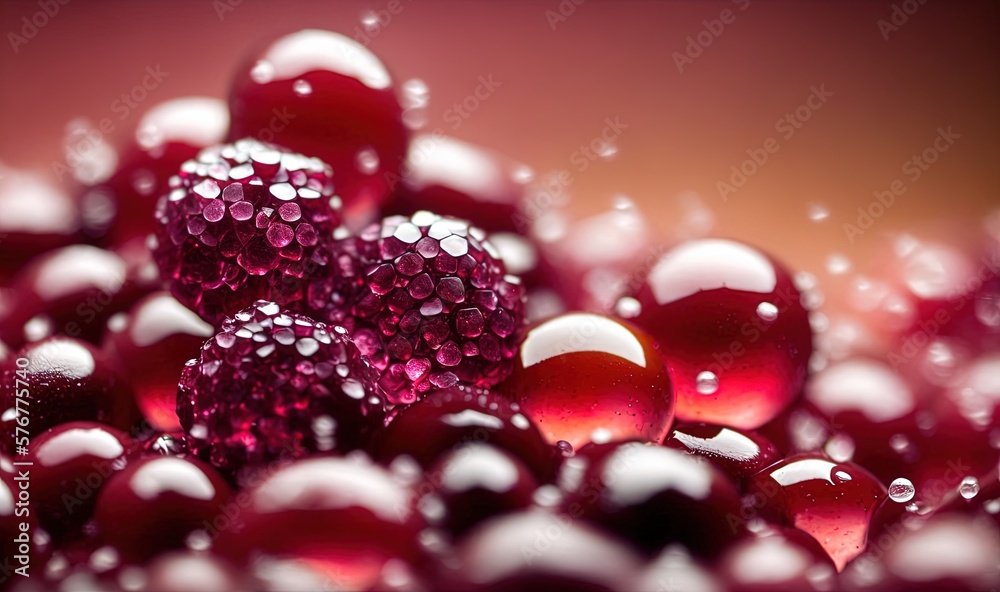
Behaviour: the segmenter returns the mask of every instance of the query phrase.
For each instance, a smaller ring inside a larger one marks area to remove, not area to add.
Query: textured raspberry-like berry
[[[325,274],[328,247],[341,220],[331,169],[323,162],[247,138],[230,145],[222,145],[203,150],[198,159],[185,162],[178,176],[171,180],[172,190],[160,199],[157,208],[157,243],[153,253],[163,277],[170,281],[172,294],[182,303],[217,326],[221,320],[259,299],[268,299],[293,309],[302,300],[308,282]]]
[[[393,216],[368,227],[357,237],[336,242],[330,267],[334,272],[325,283],[311,285],[310,302],[327,321],[348,326],[355,343],[382,373],[379,382],[393,404],[413,403],[431,388],[447,388],[461,381],[480,387],[495,385],[510,373],[524,323],[523,291],[518,278],[506,274],[505,267],[482,231],[465,221],[421,211],[411,217]]]
[[[373,390],[374,372],[341,327],[330,327],[304,316],[284,311],[274,302],[259,301],[225,322],[220,333],[206,342],[198,359],[189,361],[182,372],[178,393],[178,414],[192,452],[226,471],[236,471],[244,466],[255,466],[279,457],[295,458],[317,451],[346,451],[360,446],[383,418],[383,399]]]

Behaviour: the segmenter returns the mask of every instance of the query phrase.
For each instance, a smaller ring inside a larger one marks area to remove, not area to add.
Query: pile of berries
[[[15,590],[334,590],[997,590],[1000,579],[1000,218],[987,220],[976,252],[903,236],[883,269],[839,281],[849,312],[826,315],[815,275],[791,272],[772,256],[739,241],[692,235],[661,247],[631,203],[566,228],[552,221],[565,213],[531,207],[541,182],[528,168],[485,149],[420,131],[398,83],[370,51],[338,33],[306,30],[276,40],[238,69],[227,105],[214,99],[182,98],[151,109],[111,177],[67,192],[25,172],[8,172],[0,184],[0,369],[3,435],[0,441],[0,588]],[[97,195],[116,205],[117,216],[96,232],[86,224],[81,204]],[[281,130],[267,124],[281,108],[296,114]]]

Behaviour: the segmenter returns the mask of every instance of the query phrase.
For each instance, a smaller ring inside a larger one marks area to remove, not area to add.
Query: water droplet
[[[757,315],[763,320],[767,322],[773,322],[778,318],[779,310],[774,304],[767,302],[761,302],[758,306],[756,310]]]
[[[848,481],[852,480],[852,477],[847,473],[843,471],[836,471],[834,475],[841,481]]]
[[[269,62],[264,60],[260,60],[251,68],[250,76],[253,81],[259,84],[266,84],[272,81],[275,73],[274,65]]]
[[[698,393],[705,395],[710,395],[714,393],[718,390],[719,382],[718,378],[714,373],[707,371],[701,371],[696,378],[696,389]]]
[[[371,30],[375,28],[378,23],[378,18],[377,14],[373,11],[368,11],[361,16],[361,22],[367,29]]]
[[[828,218],[829,212],[826,208],[818,204],[813,203],[808,206],[808,215],[809,219],[815,222],[820,222]]]
[[[374,174],[378,169],[379,165],[379,158],[375,151],[371,148],[364,148],[357,153],[356,158],[356,165],[359,171],[365,174],[370,175]]]
[[[592,443],[599,444],[605,444],[611,441],[612,437],[612,433],[606,428],[600,427],[592,431],[590,438]]]
[[[618,300],[615,307],[615,311],[618,316],[627,319],[633,318],[637,316],[641,313],[641,304],[637,299],[630,297],[623,297]]]
[[[598,156],[605,160],[612,160],[618,153],[618,149],[616,145],[610,142],[605,142],[603,146],[597,151]]]
[[[560,452],[563,456],[570,457],[574,455],[574,450],[572,445],[567,441],[563,440],[559,440],[555,446]]]
[[[293,84],[293,92],[298,96],[302,97],[307,96],[311,94],[313,90],[311,84],[307,81],[303,79],[297,79]]]
[[[888,489],[888,495],[894,502],[901,503],[909,502],[915,496],[915,488],[910,480],[903,478],[898,478],[893,480]]]
[[[840,275],[845,273],[851,269],[851,264],[847,257],[839,253],[833,253],[826,258],[826,270],[832,275]]]
[[[910,448],[910,440],[903,434],[897,433],[890,437],[889,442],[890,447],[897,453],[902,453]]]
[[[829,457],[836,462],[840,463],[852,460],[855,449],[855,444],[852,438],[846,434],[842,433],[838,433],[829,439],[823,449]]]
[[[959,492],[962,497],[967,500],[974,498],[980,492],[980,486],[978,480],[972,476],[967,476],[961,480],[959,487]]]

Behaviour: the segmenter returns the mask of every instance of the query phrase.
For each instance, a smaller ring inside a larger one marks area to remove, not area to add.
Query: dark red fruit
[[[814,591],[819,592],[837,589],[837,572],[828,555],[818,543],[802,531],[790,528],[785,529],[767,528],[763,532],[736,542],[719,561],[720,570],[727,583],[726,589],[732,592],[795,592]]]
[[[624,584],[640,569],[641,561],[627,544],[587,524],[539,509],[533,509],[492,520],[471,532],[458,549],[460,572],[438,585],[444,590],[473,589],[494,592],[510,592],[529,590],[602,592],[625,589]]]
[[[128,455],[134,445],[131,439],[119,430],[100,423],[81,421],[61,424],[44,432],[32,440],[29,459],[33,464],[31,475],[32,508],[37,514],[40,524],[51,536],[60,537],[66,534],[78,534],[85,522],[90,519],[99,492],[110,477],[125,468],[128,463]]]
[[[0,165],[0,211],[3,215],[0,219],[0,236],[4,236],[3,247],[0,251],[0,280],[11,275],[25,262],[46,251],[71,244],[78,238],[82,223],[77,205],[71,197],[60,188],[41,175],[24,171],[17,171]]]
[[[336,190],[350,212],[367,209],[383,202],[389,194],[393,179],[397,179],[407,153],[409,132],[402,119],[402,111],[391,77],[383,64],[366,48],[345,36],[322,30],[303,30],[278,39],[245,63],[235,77],[229,96],[232,124],[229,139],[252,137],[275,143],[323,160],[333,166],[336,176]]]
[[[486,149],[456,139],[433,134],[416,136],[411,143],[401,183],[396,187],[391,201],[384,210],[389,214],[411,215],[419,210],[429,210],[439,214],[469,220],[477,226],[489,232],[522,232],[526,230],[517,220],[531,172],[527,167]]]
[[[684,424],[676,427],[663,445],[690,453],[706,459],[724,472],[740,480],[751,476],[780,459],[779,455],[774,446],[764,437],[754,432],[746,432],[724,427],[705,424]]]
[[[101,490],[96,503],[95,519],[100,539],[115,548],[125,562],[140,562],[165,550],[182,548],[189,533],[197,529],[207,529],[219,515],[223,515],[223,505],[229,497],[230,489],[224,479],[211,467],[196,460],[171,457],[136,459],[127,467],[111,477]]]
[[[116,253],[85,245],[73,245],[45,254],[25,266],[12,281],[13,295],[5,313],[0,310],[0,337],[13,348],[52,335],[64,335],[99,344],[106,320],[115,313],[125,310],[150,289],[148,282],[138,277],[125,260]]]
[[[166,292],[157,292],[138,301],[127,314],[111,318],[103,345],[104,351],[117,362],[130,383],[140,410],[153,428],[160,431],[180,431],[180,422],[177,416],[177,384],[185,363],[198,355],[205,340],[214,335],[215,330]]]
[[[807,313],[789,274],[778,262],[751,247],[729,240],[707,239],[686,242],[659,257],[640,286],[625,295],[635,300],[619,301],[619,307],[634,315],[633,321],[652,335],[660,343],[660,351],[669,368],[677,397],[677,418],[684,421],[713,423],[754,430],[779,414],[798,393],[805,377],[812,348],[812,336]]]
[[[514,362],[514,369],[510,377],[496,388],[519,404],[524,412],[535,421],[551,444],[564,440],[576,449],[590,442],[640,440],[661,443],[668,433],[673,419],[674,398],[669,376],[651,337],[630,323],[591,313],[568,313],[537,324],[529,329]]]
[[[414,403],[429,389],[450,387],[460,381],[482,387],[492,386],[508,375],[523,332],[524,312],[523,294],[518,278],[509,275],[482,231],[463,221],[420,211],[410,218],[395,215],[369,227],[358,236],[336,243],[330,276],[325,283],[310,286],[310,302],[328,321],[347,326],[359,348],[381,372],[380,384],[394,404]]]
[[[530,506],[539,483],[523,463],[509,453],[485,443],[474,442],[446,453],[441,459],[427,470],[424,483],[418,488],[419,499],[416,505],[431,525],[440,527],[455,537],[459,537],[477,524],[495,516]]]
[[[724,587],[713,572],[693,559],[682,547],[672,545],[644,566],[623,588],[629,590],[656,592],[721,592]]]
[[[403,455],[411,457],[422,467],[427,469],[448,452],[461,449],[471,443],[484,442],[508,452],[526,464],[541,482],[549,482],[553,477],[558,461],[557,452],[545,442],[536,425],[520,411],[519,407],[501,395],[464,385],[457,385],[450,388],[431,392],[425,399],[416,404],[394,411],[391,422],[375,436],[371,448],[375,458],[386,464]]]
[[[422,524],[413,507],[412,492],[386,470],[373,464],[362,454],[343,458],[314,458],[297,461],[270,475],[263,475],[260,484],[249,492],[249,501],[232,524],[222,515],[209,531],[209,536],[218,536],[213,547],[216,552],[241,564],[267,560],[295,559],[306,563],[315,571],[326,575],[337,589],[358,590],[366,589],[376,581],[388,562],[399,560],[409,564],[419,563],[423,556],[417,536]]]
[[[680,542],[699,555],[715,555],[742,533],[739,494],[729,478],[706,462],[700,462],[685,454],[669,448],[638,443],[626,443],[595,459],[584,471],[580,485],[565,499],[564,508],[571,516],[580,516],[628,539],[647,552],[656,552],[672,542]]]
[[[786,459],[756,475],[751,484],[744,514],[755,514],[779,524],[795,527],[806,532],[818,541],[830,556],[840,572],[849,561],[864,552],[869,527],[873,514],[887,498],[886,489],[875,477],[860,467],[850,463],[836,463],[818,455],[805,455]]]
[[[158,592],[248,592],[261,589],[255,587],[246,575],[241,573],[236,567],[214,556],[185,551],[165,554],[156,558],[146,567],[145,582],[146,589]]]
[[[258,465],[282,457],[300,457],[315,451],[347,451],[362,445],[374,429],[382,424],[384,400],[373,386],[374,374],[342,327],[330,327],[304,316],[286,312],[274,303],[260,301],[225,322],[220,332],[204,344],[199,356],[183,369],[178,392],[177,411],[192,452],[225,471],[234,472],[246,465]]]
[[[169,193],[161,198],[157,207],[157,243],[153,252],[162,277],[170,282],[172,295],[213,325],[258,299],[272,300],[289,307],[301,307],[308,283],[326,274],[327,249],[340,222],[339,201],[335,198],[332,171],[324,162],[250,139],[203,150],[199,157],[184,164]]]
[[[139,415],[127,386],[104,355],[87,343],[65,337],[54,337],[26,346],[8,360],[4,366],[2,389],[4,415],[3,441],[0,445],[6,448],[14,445],[15,429],[18,425],[15,418],[16,394],[23,390],[30,394],[27,411],[30,415],[29,431],[32,436],[40,435],[46,430],[70,421],[93,421],[106,424],[127,432],[134,430],[139,422]],[[18,364],[17,360],[27,360],[27,364]]]
[[[106,182],[87,188],[83,200],[98,199],[114,204],[117,213],[106,238],[112,244],[122,244],[132,239],[143,240],[155,230],[154,212],[158,198],[170,191],[169,178],[177,174],[183,162],[196,158],[201,149],[223,142],[227,130],[229,118],[227,106],[221,100],[198,97],[184,97],[160,103],[144,114],[136,129],[135,137],[121,153],[119,163],[113,175]]]

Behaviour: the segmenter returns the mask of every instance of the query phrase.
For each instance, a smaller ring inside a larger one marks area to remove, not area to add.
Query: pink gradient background
[[[884,246],[877,237],[900,229],[967,228],[1000,203],[1000,76],[1000,4],[927,1],[886,41],[876,23],[892,15],[892,2],[750,2],[744,11],[734,2],[585,2],[553,31],[544,12],[558,9],[560,2],[449,2],[400,0],[401,8],[368,45],[384,60],[399,82],[418,76],[430,86],[429,128],[441,127],[456,137],[491,146],[532,166],[539,173],[566,168],[574,172],[573,197],[579,214],[601,211],[618,192],[634,198],[665,237],[676,225],[678,192],[699,191],[718,219],[714,234],[742,238],[770,250],[796,269],[819,270],[826,255],[837,250],[858,262]],[[5,0],[0,6],[0,128],[0,160],[15,166],[48,168],[56,157],[64,126],[72,117],[115,117],[118,141],[130,134],[141,114],[118,121],[111,102],[142,79],[146,67],[158,65],[170,75],[139,107],[140,112],[163,100],[192,94],[224,97],[237,60],[255,44],[307,26],[354,34],[363,12],[385,10],[389,1],[343,2],[244,0],[221,20],[211,0],[175,2],[71,1],[15,55],[6,36],[39,8],[36,2]],[[938,127],[950,126],[962,137],[879,220],[871,231],[850,244],[842,227],[894,180],[903,178],[902,163],[932,144]],[[618,140],[618,156],[577,173],[570,155],[600,133],[608,116],[629,125]],[[782,148],[737,192],[724,201],[715,187],[747,153],[773,135]],[[671,57],[724,9],[733,9],[736,19],[681,74]],[[790,140],[775,134],[774,122],[804,102],[815,84],[835,93]],[[444,118],[445,111],[474,91],[478,77],[491,75],[501,86],[455,131]],[[831,215],[820,224],[807,219],[807,203],[826,205]]]

